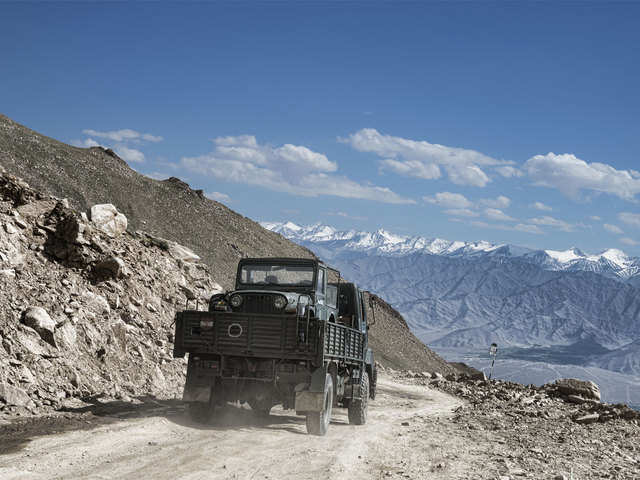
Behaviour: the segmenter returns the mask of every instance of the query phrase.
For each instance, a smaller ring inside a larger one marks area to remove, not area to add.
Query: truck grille
[[[275,295],[266,293],[265,294],[259,293],[247,293],[245,294],[241,293],[243,300],[242,304],[233,312],[244,313],[273,314],[281,314],[283,313],[282,309],[276,309],[274,305]]]

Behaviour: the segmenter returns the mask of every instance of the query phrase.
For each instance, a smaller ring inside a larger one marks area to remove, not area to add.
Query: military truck
[[[318,260],[293,258],[250,258],[239,261],[234,291],[212,296],[206,311],[197,308],[178,312],[175,319],[174,357],[182,358],[188,352],[188,366],[183,398],[194,421],[207,422],[215,415],[216,407],[228,402],[246,402],[260,415],[267,415],[276,403],[305,416],[308,434],[325,435],[329,426],[332,410],[336,406],[347,407],[350,424],[361,425],[366,423],[368,400],[375,397],[377,375],[372,351],[368,347],[368,325],[364,293],[352,283],[343,282],[338,272]]]

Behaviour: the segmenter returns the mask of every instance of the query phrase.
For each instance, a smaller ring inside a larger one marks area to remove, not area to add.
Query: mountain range
[[[631,374],[640,374],[640,260],[616,249],[609,249],[597,254],[587,254],[575,248],[564,251],[536,250],[509,244],[497,245],[482,241],[466,242],[416,236],[400,236],[381,229],[374,232],[340,231],[326,225],[301,226],[291,222],[262,222],[263,226],[309,248],[320,257],[339,268],[345,277],[384,297],[404,315],[413,331],[424,341],[436,348],[455,348],[469,351],[483,349],[494,341],[511,352],[512,357],[531,360],[532,348],[543,361],[597,366]]]

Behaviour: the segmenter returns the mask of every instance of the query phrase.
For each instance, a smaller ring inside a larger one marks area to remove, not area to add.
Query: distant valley
[[[317,255],[340,269],[343,276],[384,297],[404,315],[413,331],[424,341],[450,359],[468,355],[470,363],[482,368],[481,356],[468,354],[482,350],[495,341],[512,362],[518,362],[518,381],[528,383],[523,365],[536,364],[538,373],[542,364],[554,365],[533,377],[542,382],[556,379],[557,365],[595,368],[603,379],[602,369],[618,372],[610,381],[617,385],[606,387],[616,400],[638,404],[640,398],[640,260],[613,248],[597,254],[586,254],[575,248],[565,251],[533,250],[513,245],[496,245],[485,242],[461,242],[434,238],[398,236],[380,229],[375,232],[339,231],[328,225],[299,226],[293,223],[263,223],[262,225],[314,251]]]

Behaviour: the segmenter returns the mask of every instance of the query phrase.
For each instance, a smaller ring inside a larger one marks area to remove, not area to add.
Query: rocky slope
[[[0,276],[2,283],[0,294],[0,409],[3,404],[11,414],[33,412],[62,407],[74,398],[98,395],[121,398],[150,394],[160,397],[175,396],[180,390],[185,368],[185,361],[172,359],[172,322],[176,306],[183,306],[189,296],[204,301],[221,287],[212,280],[208,265],[194,262],[193,252],[142,233],[123,232],[116,221],[100,226],[68,207],[67,202],[37,192],[15,177],[0,174]]]

